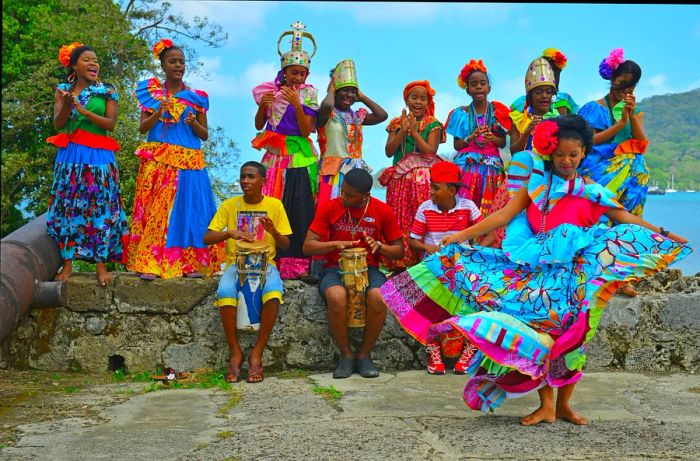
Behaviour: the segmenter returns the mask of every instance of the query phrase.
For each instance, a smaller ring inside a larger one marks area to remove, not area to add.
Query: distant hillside
[[[676,189],[683,190],[689,188],[700,189],[700,89],[696,89],[689,92],[650,97],[639,102],[638,106],[644,113],[644,128],[650,142],[646,155],[647,163],[651,171],[652,181],[657,181],[660,186],[665,187],[673,173]]]

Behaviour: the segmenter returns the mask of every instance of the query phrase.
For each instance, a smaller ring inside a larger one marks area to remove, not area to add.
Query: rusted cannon
[[[22,316],[32,308],[45,308],[65,305],[66,297],[63,282],[52,281],[62,262],[57,244],[46,232],[46,213],[2,239],[0,245],[0,344],[6,339],[18,324]]]

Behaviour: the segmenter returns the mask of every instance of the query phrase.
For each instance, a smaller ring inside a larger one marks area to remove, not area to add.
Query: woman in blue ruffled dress
[[[118,95],[114,86],[97,80],[100,67],[95,51],[89,47],[76,42],[61,47],[58,61],[71,72],[66,81],[57,86],[54,101],[54,125],[61,133],[46,140],[59,148],[56,160],[47,216],[47,232],[57,241],[64,264],[54,280],[66,281],[72,272],[72,261],[76,259],[96,263],[97,277],[100,285],[104,286],[112,281],[112,275],[107,271],[106,262],[120,262],[123,255],[123,237],[127,230],[127,220],[124,212],[115,153],[119,148],[117,141],[107,134],[115,128],[118,110]]]
[[[443,239],[444,248],[421,263],[389,280],[380,290],[383,299],[406,331],[424,344],[437,335],[455,328],[474,346],[463,397],[470,408],[490,412],[506,400],[537,390],[541,401],[539,409],[521,419],[522,424],[529,425],[561,419],[577,424],[587,424],[587,419],[570,408],[569,400],[585,365],[587,344],[594,335],[606,303],[620,285],[665,269],[670,264],[685,257],[692,251],[683,238],[650,224],[625,210],[607,189],[578,175],[576,169],[592,143],[593,131],[579,115],[567,115],[539,123],[533,135],[532,172],[529,179],[504,208],[471,227]],[[466,241],[509,223],[502,250],[473,245]],[[611,227],[599,223],[603,215],[619,225]],[[559,388],[555,402],[553,388]]]
[[[166,38],[153,45],[154,56],[159,59],[166,78],[163,82],[154,77],[138,82],[134,95],[141,109],[140,132],[148,134],[146,141],[137,147],[136,154],[140,160],[134,200],[134,208],[129,238],[127,268],[140,274],[141,279],[209,276],[220,271],[225,258],[225,241],[210,246],[203,243],[204,234],[217,209],[201,145],[208,137],[207,112],[210,104],[207,93],[190,87],[183,81],[186,65],[184,52]]]
[[[636,99],[633,92],[641,77],[641,67],[633,61],[624,59],[622,48],[616,48],[600,63],[599,70],[600,76],[611,82],[610,89],[606,96],[598,100],[586,103],[580,110],[580,114],[595,129],[593,149],[580,165],[579,173],[608,188],[625,209],[638,216],[642,216],[648,190],[649,173],[644,157],[648,143],[643,126],[643,114],[636,108]],[[635,296],[637,292],[631,284],[625,284],[620,291],[629,296]]]

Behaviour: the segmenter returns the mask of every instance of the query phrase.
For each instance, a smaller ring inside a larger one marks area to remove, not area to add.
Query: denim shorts
[[[217,301],[213,304],[216,306],[232,306],[236,307],[238,305],[239,289],[239,282],[237,266],[231,263],[221,277],[217,292]],[[272,264],[268,264],[265,279],[265,283],[262,289],[262,301],[263,303],[271,299],[278,299],[282,303],[282,296],[284,292],[282,281],[278,270],[276,266]]]
[[[323,269],[320,276],[319,291],[324,300],[326,291],[331,287],[336,286],[345,286],[340,275],[338,266],[331,266]],[[386,282],[386,277],[376,266],[369,266],[367,270],[369,285],[365,292],[368,293],[370,289],[379,288]]]

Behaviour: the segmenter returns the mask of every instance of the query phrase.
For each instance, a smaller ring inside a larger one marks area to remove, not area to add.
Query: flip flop
[[[160,277],[156,275],[149,273],[143,273],[139,275],[139,278],[146,281],[152,281]]]
[[[225,380],[227,383],[234,384],[239,382],[240,380],[241,368],[240,364],[236,367],[230,364],[229,365],[225,373]]]
[[[184,277],[189,278],[203,278],[203,274],[202,274],[198,272],[192,272],[185,274]]]
[[[264,371],[262,365],[249,365],[248,375],[245,382],[253,384],[262,382],[264,379]],[[250,380],[253,378],[254,380]]]

